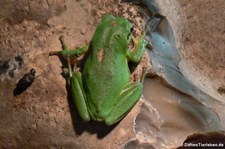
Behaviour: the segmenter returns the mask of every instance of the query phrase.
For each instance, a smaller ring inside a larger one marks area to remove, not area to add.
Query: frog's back
[[[117,33],[115,28],[111,26],[107,26],[101,24],[97,29],[92,41],[91,46],[92,48],[89,56],[85,64],[83,72],[83,79],[84,87],[87,97],[87,101],[88,107],[92,113],[91,114],[92,118],[96,120],[103,120],[108,114],[113,106],[111,105],[116,104],[116,97],[124,86],[128,84],[130,79],[130,73],[127,60],[126,53],[128,49],[128,45],[127,41],[120,42],[122,41],[116,39],[116,35],[121,35],[121,33]],[[114,23],[110,25],[115,25]]]

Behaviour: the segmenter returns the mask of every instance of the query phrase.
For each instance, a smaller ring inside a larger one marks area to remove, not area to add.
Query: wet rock
[[[152,88],[148,88],[148,79],[145,80],[146,85],[144,88],[144,96],[146,100],[143,105],[140,113],[136,119],[136,136],[142,141],[148,142],[149,139],[156,148],[172,148],[181,144],[188,134],[198,131],[203,132],[224,130],[224,98],[219,98],[215,94],[211,94],[212,92],[214,84],[209,83],[208,78],[203,77],[209,75],[202,73],[202,74],[194,72],[191,77],[189,71],[193,68],[198,68],[195,70],[203,70],[201,66],[198,65],[200,60],[198,56],[209,62],[210,60],[215,61],[214,57],[220,57],[216,59],[218,63],[212,68],[221,73],[216,73],[215,78],[220,78],[219,82],[224,82],[224,68],[217,69],[216,65],[220,65],[224,64],[221,58],[224,54],[219,55],[208,49],[203,52],[196,53],[196,49],[200,50],[201,43],[206,40],[201,37],[202,39],[200,43],[194,42],[195,38],[188,39],[194,41],[189,48],[192,48],[195,52],[191,53],[189,49],[185,47],[186,52],[177,49],[176,36],[182,32],[182,36],[189,30],[193,30],[192,34],[188,35],[192,37],[207,33],[201,29],[206,27],[199,24],[198,25],[202,27],[196,32],[200,32],[198,35],[193,28],[187,28],[183,31],[177,29],[178,25],[180,27],[184,24],[188,26],[193,24],[185,22],[186,17],[182,19],[173,14],[177,11],[180,13],[180,10],[187,10],[196,7],[195,3],[203,7],[199,2],[188,3],[185,1],[179,3],[186,3],[186,9],[180,9],[175,4],[173,0],[169,1],[168,0],[166,6],[164,1],[158,0],[157,2],[163,10],[163,15],[154,15],[154,18],[150,20],[148,25],[150,29],[151,39],[153,49],[149,51],[152,64],[155,71],[160,79],[164,87],[162,88],[158,86],[156,82],[152,84]],[[197,22],[199,16],[195,12],[197,11],[190,11],[187,13],[196,18],[193,22]],[[190,54],[194,61],[197,62],[195,66],[190,64],[190,60],[186,61],[187,55]],[[195,81],[199,80],[205,86],[203,88]],[[211,16],[202,10],[201,15]],[[190,69],[181,64],[185,61],[186,66],[188,65]],[[178,44],[186,44],[190,41],[186,41]],[[174,87],[169,90],[167,90],[170,85]],[[217,7],[213,7],[214,11],[217,12]],[[172,6],[168,9],[174,9],[169,11],[167,10],[168,6]],[[210,30],[215,29],[212,24]],[[178,42],[184,41],[179,38]],[[202,66],[206,68],[207,64]],[[207,5],[213,6],[212,3]],[[201,11],[197,7],[196,10]],[[210,53],[214,53],[213,57]],[[208,56],[212,59],[206,58]],[[208,39],[212,42],[211,38]],[[171,27],[171,21],[173,25]],[[173,23],[176,23],[175,27]],[[138,136],[144,136],[142,138]],[[205,23],[210,21],[205,21]],[[209,34],[214,34],[213,32]],[[206,54],[207,56],[202,56]]]

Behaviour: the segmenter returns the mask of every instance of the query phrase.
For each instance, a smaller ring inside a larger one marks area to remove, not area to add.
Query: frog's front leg
[[[83,47],[72,50],[69,50],[66,44],[65,44],[63,36],[59,36],[61,37],[59,38],[62,45],[63,50],[61,51],[53,51],[49,53],[49,56],[55,55],[62,56],[65,58],[69,58],[78,57],[83,54],[87,52],[89,48],[89,45],[86,45]]]
[[[146,47],[148,43],[144,38],[145,34],[143,35],[142,35],[140,39],[136,40],[138,39],[135,39],[132,35],[132,39],[134,43],[135,50],[133,52],[130,50],[127,51],[127,55],[130,61],[137,63],[140,62],[141,59],[144,54],[145,50],[145,46]]]
[[[142,83],[138,82],[134,82],[129,84],[122,89],[116,98],[115,101],[118,101],[116,105],[113,108],[105,119],[106,126],[107,125],[112,125],[114,124],[123,118],[133,107],[139,99],[141,97],[142,93],[143,86]]]

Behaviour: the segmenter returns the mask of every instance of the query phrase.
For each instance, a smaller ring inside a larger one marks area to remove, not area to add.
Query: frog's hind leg
[[[120,120],[133,108],[136,103],[140,98],[142,94],[143,90],[143,85],[144,79],[146,75],[147,71],[147,69],[148,68],[144,67],[142,72],[142,76],[141,77],[140,82],[136,82],[130,83],[127,85],[122,89],[117,97],[116,101],[119,101],[110,112],[106,118],[105,121],[106,125],[112,125],[116,123]]]
[[[72,77],[70,80],[70,88],[73,100],[76,106],[78,112],[81,117],[84,121],[88,121],[90,120],[90,116],[88,111],[86,95],[83,88],[82,77],[80,72],[73,72]]]
[[[134,82],[129,84],[122,89],[119,95],[118,95],[116,100],[119,101],[110,112],[106,118],[105,121],[106,125],[112,125],[114,124],[123,118],[133,107],[139,99],[141,97],[142,93],[143,86],[142,83],[138,82]]]
[[[68,50],[67,46],[64,41],[63,38],[63,36],[61,36],[60,39],[60,41],[62,45],[63,51],[53,51],[49,53],[50,56],[55,55],[64,57],[67,61],[67,65],[68,71],[66,79],[67,81],[68,88],[69,90],[67,91],[71,92],[72,97],[75,104],[78,112],[79,112],[79,114],[84,121],[88,121],[90,120],[90,116],[88,111],[86,95],[83,88],[82,77],[81,73],[79,72],[73,72],[70,60],[71,58],[79,56],[84,53],[88,50],[88,46],[83,47],[78,49],[72,50]]]
[[[87,106],[87,102],[86,95],[83,88],[82,76],[80,72],[74,72],[73,73],[72,68],[69,57],[67,60],[67,64],[68,70],[66,79],[68,87],[68,92],[70,92],[72,96],[73,102],[74,102],[78,112],[81,117],[84,121],[89,121],[90,119],[90,117]]]

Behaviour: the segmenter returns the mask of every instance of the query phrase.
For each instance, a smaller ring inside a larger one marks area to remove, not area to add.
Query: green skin
[[[72,72],[71,65],[68,61],[68,75],[67,79],[71,92],[74,101],[80,116],[84,121],[88,121],[91,119],[95,121],[104,121],[106,125],[113,125],[124,117],[133,107],[142,95],[143,84],[142,86],[143,79],[139,82],[131,82],[130,77],[130,71],[128,65],[128,61],[139,63],[145,51],[147,43],[143,38],[143,35],[139,40],[133,39],[131,32],[132,24],[126,19],[119,17],[114,17],[111,13],[103,16],[101,23],[98,26],[93,37],[92,42],[88,45],[78,49],[73,50],[69,50],[61,38],[61,42],[63,46],[63,51],[52,52],[48,55],[55,55],[62,56],[68,60],[79,56],[85,53],[89,53],[83,69],[82,72]],[[129,50],[129,45],[132,39],[136,49],[133,51]],[[143,77],[144,79],[144,72]]]

